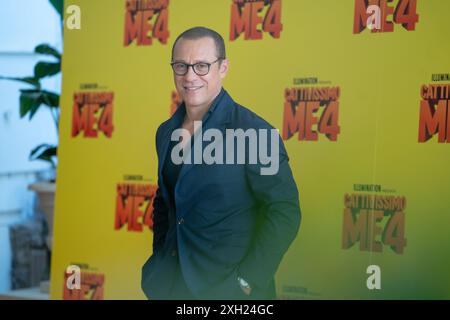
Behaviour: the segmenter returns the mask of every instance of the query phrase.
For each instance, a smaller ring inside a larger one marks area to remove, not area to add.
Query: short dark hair
[[[215,44],[217,57],[219,59],[226,59],[225,45],[223,37],[220,34],[213,30],[205,27],[193,27],[181,33],[176,39],[172,47],[172,61],[173,59],[173,55],[175,46],[180,39],[185,39],[194,40],[206,37],[213,39]]]

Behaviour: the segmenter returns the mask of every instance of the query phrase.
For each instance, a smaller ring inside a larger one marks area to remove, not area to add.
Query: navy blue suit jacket
[[[300,225],[301,216],[298,197],[298,191],[288,163],[288,156],[279,134],[279,172],[274,175],[260,175],[261,164],[184,164],[178,178],[174,194],[176,210],[170,203],[167,189],[162,176],[162,170],[172,133],[184,117],[186,110],[183,102],[172,117],[160,125],[156,134],[156,147],[158,155],[158,187],[153,204],[153,253],[142,268],[142,289],[149,298],[164,299],[169,296],[176,266],[174,252],[178,252],[179,261],[187,285],[195,297],[201,299],[237,299],[245,297],[237,282],[238,275],[247,280],[253,288],[250,298],[263,299],[268,297],[267,291],[274,288],[274,275],[284,254],[296,236]],[[254,113],[233,101],[223,88],[203,120],[203,132],[210,128],[217,128],[225,135],[225,129],[273,129],[273,127]]]

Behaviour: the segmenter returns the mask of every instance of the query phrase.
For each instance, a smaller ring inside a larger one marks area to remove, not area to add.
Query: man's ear
[[[229,60],[227,59],[225,59],[221,61],[220,68],[219,70],[221,78],[223,79],[226,75],[228,71],[229,65]]]

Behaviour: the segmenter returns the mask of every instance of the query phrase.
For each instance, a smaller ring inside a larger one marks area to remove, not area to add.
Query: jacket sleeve
[[[279,171],[273,175],[261,175],[261,164],[246,165],[246,178],[257,203],[258,211],[258,220],[257,229],[248,253],[238,268],[238,274],[248,281],[253,286],[266,287],[273,278],[284,255],[295,238],[300,227],[301,215],[298,192],[288,161],[288,156],[281,139],[278,134],[279,148]]]
[[[163,248],[165,240],[169,225],[168,220],[168,208],[162,196],[161,191],[160,182],[158,176],[158,187],[156,191],[155,197],[153,201],[153,255]],[[159,136],[159,127],[156,134],[156,145],[157,153],[159,153],[160,147],[158,136]],[[158,164],[159,166],[163,164]]]

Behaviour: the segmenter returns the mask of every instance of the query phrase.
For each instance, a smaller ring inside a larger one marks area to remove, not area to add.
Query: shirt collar
[[[203,122],[207,120],[218,106],[219,102],[223,96],[225,92],[225,91],[222,87],[219,93],[213,101],[210,107],[206,113],[204,115],[202,120]]]
[[[184,102],[181,103],[183,104],[179,106],[172,117],[171,121],[172,125],[173,128],[177,128],[181,127],[184,118],[186,113],[186,107]],[[221,99],[225,95],[225,91],[223,87],[222,87],[219,93],[213,101],[207,112],[203,115],[202,122],[204,123],[212,114],[217,108]]]

